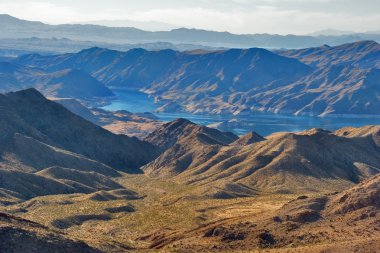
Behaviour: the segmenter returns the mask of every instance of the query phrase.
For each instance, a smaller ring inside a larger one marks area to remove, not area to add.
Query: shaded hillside
[[[6,62],[0,62],[0,92],[9,92],[33,87],[37,89],[46,96],[55,97],[72,97],[82,99],[90,99],[114,96],[113,94],[108,88],[85,72],[78,70],[72,70],[68,69],[59,71],[58,72],[48,73],[38,68],[33,68]]]
[[[200,51],[178,52],[170,50],[148,51],[141,49],[134,49],[127,52],[121,52],[98,48],[93,48],[74,54],[67,54],[55,56],[27,55],[16,59],[16,63],[42,68],[46,71],[54,72],[70,68],[85,71],[109,87],[141,89],[155,97],[160,106],[159,111],[173,112],[184,111],[195,113],[228,114],[243,114],[255,111],[266,111],[280,113],[315,115],[342,114],[360,114],[377,115],[380,106],[379,93],[379,44],[373,41],[363,41],[334,47],[326,47],[287,51],[278,51],[274,53],[260,48],[211,51]]]
[[[5,117],[0,118],[5,123],[6,131],[1,134],[6,138],[13,136],[16,132],[33,138],[44,143],[70,151],[104,163],[116,169],[123,170],[129,172],[138,172],[138,167],[148,162],[157,155],[156,148],[149,144],[127,136],[117,136],[89,122],[70,112],[62,106],[46,99],[34,89],[31,89],[0,96],[0,102],[3,110],[9,118]]]
[[[91,74],[105,84],[112,87],[147,88],[157,93],[169,90],[184,90],[185,86],[192,85],[186,89],[190,91],[196,89],[216,95],[221,93],[230,85],[234,91],[245,91],[253,87],[274,82],[280,84],[293,81],[309,72],[310,68],[295,60],[279,56],[263,49],[249,49],[245,50],[233,49],[225,51],[208,52],[204,53],[190,52],[181,53],[170,50],[154,51],[148,51],[141,49],[134,49],[124,53],[106,49],[92,48],[75,54],[67,54],[60,56],[27,55],[19,58],[17,62],[28,65],[37,66],[50,71],[56,71],[68,68],[81,69]],[[278,68],[268,68],[274,64]]]
[[[136,137],[142,139],[162,125],[163,123],[157,119],[157,117],[151,113],[143,113],[137,114],[122,110],[113,112],[97,108],[88,108],[75,99],[59,98],[48,98],[62,105],[69,110],[74,113],[89,121],[102,127],[113,133],[118,134],[122,134],[127,135],[131,137]]]
[[[216,186],[223,190],[227,183],[241,184],[249,188],[263,191],[292,192],[333,191],[340,190],[361,180],[380,172],[380,151],[371,138],[361,137],[341,137],[320,129],[313,129],[300,133],[281,133],[270,136],[265,140],[261,138],[251,144],[244,139],[253,137],[247,136],[243,137],[235,143],[228,146],[204,142],[200,145],[198,140],[194,138],[192,133],[179,137],[175,144],[158,158],[144,167],[144,171],[154,177],[164,177],[189,184]],[[239,141],[244,145],[236,145]]]
[[[119,136],[111,133],[73,114],[60,105],[46,99],[34,89],[30,89],[0,96],[0,195],[0,204],[7,205],[29,199],[37,196],[79,193],[91,193],[103,190],[104,191],[126,189],[114,181],[114,177],[122,176],[116,169],[131,173],[140,173],[139,167],[153,159],[158,153],[158,149],[150,144],[127,136]]]
[[[0,247],[2,253],[11,253],[22,252],[29,253],[36,252],[57,253],[72,252],[95,253],[100,253],[102,252],[91,247],[84,242],[67,238],[66,234],[58,233],[48,228],[37,223],[26,220],[5,214],[0,214],[0,237],[1,235]]]
[[[295,58],[308,65],[316,67],[324,67],[332,65],[355,65],[360,67],[371,68],[380,68],[380,44],[374,41],[363,41],[354,43],[339,45],[341,46],[331,47],[326,45],[321,47],[303,49],[283,51],[279,51],[280,54],[284,56]]]
[[[353,67],[330,66],[332,67],[322,68],[292,84],[265,92],[248,96],[244,96],[247,105],[260,101],[259,108],[266,109],[273,112],[286,112],[293,113],[297,115],[319,115],[324,116],[330,114],[367,114],[378,115],[380,103],[379,96],[379,86],[380,70],[376,69],[361,69]]]

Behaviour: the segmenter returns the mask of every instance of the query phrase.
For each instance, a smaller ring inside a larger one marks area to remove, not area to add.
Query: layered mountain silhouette
[[[380,172],[380,155],[378,141],[380,130],[378,126],[355,129],[343,129],[334,133],[319,129],[313,129],[299,133],[280,133],[269,136],[265,139],[254,132],[238,139],[229,137],[226,142],[224,133],[181,120],[163,125],[159,130],[148,135],[147,140],[167,150],[156,159],[142,168],[151,177],[169,178],[182,183],[197,185],[209,185],[218,189],[214,192],[216,196],[223,197],[233,196],[243,188],[259,191],[282,192],[303,192],[338,191]],[[205,135],[205,131],[214,133]]]
[[[103,190],[123,189],[124,187],[115,182],[111,179],[121,175],[117,170],[133,173],[140,173],[139,167],[149,162],[158,155],[159,149],[151,144],[123,135],[116,135],[72,113],[60,105],[45,98],[35,89],[29,89],[0,96],[0,127],[1,131],[0,138],[0,177],[1,199],[12,199],[16,201],[42,195],[76,193],[88,193]]]
[[[109,27],[97,25],[81,25],[75,24],[53,25],[49,25],[39,22],[35,22],[23,20],[4,14],[0,15],[0,21],[3,25],[0,35],[4,38],[25,38],[34,37],[51,39],[52,37],[61,38],[65,38],[80,41],[84,41],[103,42],[120,44],[131,43],[153,43],[163,41],[178,44],[199,44],[207,46],[240,47],[256,47],[279,48],[299,48],[315,46],[326,44],[336,45],[361,40],[380,40],[378,33],[357,33],[342,35],[287,35],[265,34],[252,34],[240,35],[227,32],[219,32],[196,29],[188,29],[184,28],[174,29],[170,31],[151,32],[129,27]]]
[[[122,52],[98,48],[93,48],[76,53],[53,56],[27,55],[14,60],[17,64],[41,68],[49,72],[59,72],[68,69],[77,69],[88,73],[102,83],[110,87],[126,88],[143,90],[155,97],[160,106],[159,112],[187,111],[194,113],[231,114],[243,114],[255,111],[266,111],[278,113],[290,113],[300,115],[356,114],[378,115],[380,106],[378,81],[379,77],[379,44],[373,41],[363,41],[334,47],[325,46],[318,48],[272,52],[262,49],[234,49],[218,51],[202,51],[178,52],[170,50],[152,51],[138,49]]]

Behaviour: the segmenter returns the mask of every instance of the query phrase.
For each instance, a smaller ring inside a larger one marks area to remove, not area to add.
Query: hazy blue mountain
[[[131,44],[124,43],[120,44],[103,42],[70,40],[66,38],[41,38],[33,37],[31,38],[0,38],[0,56],[8,56],[13,57],[25,54],[38,53],[47,55],[48,54],[53,54],[77,52],[81,50],[93,47],[99,47],[123,51],[126,51],[135,48],[143,48],[149,50],[156,50],[171,49],[179,51],[185,51],[198,49],[209,50],[222,49],[220,48],[210,47],[197,44],[177,44],[166,42],[155,42]]]
[[[343,35],[354,34],[355,32],[350,31],[346,31],[334,29],[323,29],[309,34],[309,35],[314,36],[338,36]]]
[[[38,22],[34,22],[22,20],[3,14],[0,17],[1,28],[0,26],[0,38],[26,38],[35,37],[49,39],[53,37],[60,38],[67,38],[72,40],[101,42],[121,44],[130,43],[134,44],[139,43],[145,43],[166,42],[178,44],[200,44],[205,46],[220,47],[232,47],[247,48],[254,47],[277,48],[301,48],[315,46],[319,46],[324,44],[335,45],[363,40],[373,40],[380,41],[380,35],[364,33],[360,34],[353,34],[338,36],[309,36],[287,35],[253,34],[238,35],[227,32],[218,32],[195,29],[190,29],[180,28],[169,31],[151,32],[129,27],[109,27],[97,25],[81,25],[77,24],[49,25]]]
[[[155,90],[177,89],[186,88],[187,84],[192,83],[192,89],[198,88],[211,91],[215,94],[230,88],[236,91],[245,91],[256,85],[272,83],[272,85],[294,81],[310,72],[311,68],[297,60],[280,56],[264,49],[234,49],[209,52],[205,51],[177,52],[172,50],[148,51],[141,49],[135,49],[125,52],[96,48],[92,48],[75,54],[67,54],[55,56],[26,55],[17,59],[17,63],[33,66],[38,66],[48,71],[56,71],[69,68],[80,69],[89,73],[110,87],[147,88]]]
[[[75,54],[67,54],[54,56],[26,55],[16,59],[17,63],[41,68],[46,71],[55,72],[66,69],[79,69],[88,73],[109,87],[140,89],[154,96],[161,105],[160,111],[188,111],[193,113],[240,114],[252,111],[264,111],[315,115],[338,114],[379,114],[380,105],[378,80],[380,55],[379,44],[373,41],[363,41],[334,47],[327,46],[304,49],[273,52],[263,49],[236,49],[213,51],[203,51],[177,52],[172,50],[150,51],[135,49],[126,52],[97,48],[87,49]]]
[[[360,68],[380,68],[380,44],[374,41],[361,41],[361,42],[339,45],[341,46],[332,47],[325,45],[321,47],[301,49],[299,50],[293,50],[279,51],[279,54],[289,57],[295,58],[311,66],[316,67],[324,67],[334,65],[354,65]]]
[[[109,97],[114,95],[110,89],[87,73],[80,70],[65,69],[55,72],[46,72],[38,68],[29,67],[9,62],[0,62],[0,92],[6,92],[29,88],[33,87],[37,89],[47,96],[53,97],[87,99]]]

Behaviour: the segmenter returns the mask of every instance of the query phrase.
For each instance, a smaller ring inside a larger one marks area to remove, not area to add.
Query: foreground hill
[[[175,248],[179,250],[195,251],[207,248],[213,251],[229,252],[236,251],[256,251],[273,250],[281,252],[357,252],[358,247],[362,252],[378,252],[380,248],[379,240],[380,236],[379,230],[380,200],[379,196],[380,190],[380,176],[375,176],[360,184],[339,194],[312,198],[303,196],[291,201],[277,210],[258,215],[245,216],[238,219],[226,220],[202,226],[197,229],[180,233],[174,233],[152,240],[151,248]]]
[[[159,147],[164,151],[158,158],[147,165],[143,168],[144,172],[153,175],[161,177],[168,177],[179,174],[183,172],[190,167],[196,166],[206,162],[210,157],[212,155],[218,152],[222,146],[226,146],[236,140],[238,137],[231,133],[223,133],[217,130],[197,125],[185,119],[178,119],[178,120],[168,123],[159,128],[148,136],[145,140]]]
[[[177,52],[172,50],[148,51],[141,49],[134,49],[127,52],[121,52],[98,48],[87,49],[77,53],[52,56],[26,55],[14,60],[19,64],[41,68],[51,73],[68,69],[79,69],[88,73],[109,87],[127,88],[143,90],[155,97],[160,106],[159,111],[186,111],[194,113],[231,114],[241,114],[259,111],[312,115],[345,114],[357,114],[378,115],[380,106],[379,93],[379,44],[373,41],[363,41],[334,47],[326,47],[297,50],[271,52],[260,48],[210,51],[201,51]]]
[[[57,253],[72,252],[95,253],[100,253],[102,252],[89,246],[85,242],[66,238],[67,236],[61,233],[58,233],[40,224],[5,214],[0,214],[0,233],[1,237],[0,246],[2,253],[13,253],[20,252],[29,253],[36,252]]]
[[[1,117],[2,121],[7,122],[6,126],[8,126],[1,136],[4,138],[10,137],[15,133],[23,134],[41,141],[87,157],[96,160],[120,170],[129,171],[138,171],[137,168],[152,159],[157,153],[154,147],[148,143],[140,141],[138,139],[125,136],[118,136],[107,131],[87,121],[72,113],[60,105],[46,99],[34,89],[0,95],[2,109],[8,118]],[[14,122],[11,126],[9,122]]]
[[[0,122],[0,178],[0,202],[4,204],[16,202],[38,196],[55,194],[82,193],[88,193],[103,190],[107,191],[125,188],[112,179],[121,175],[118,170],[132,173],[140,173],[139,167],[149,162],[158,155],[159,149],[150,144],[124,135],[115,135],[102,128],[91,123],[70,112],[60,105],[44,98],[40,93],[33,89],[0,95],[0,109],[1,113]]]
[[[220,190],[214,190],[216,195],[228,197],[240,191],[242,187],[257,191],[286,192],[338,191],[380,172],[380,151],[377,142],[380,132],[379,126],[368,127],[351,131],[360,133],[360,135],[349,134],[348,130],[339,130],[336,134],[320,129],[314,129],[300,133],[280,133],[269,136],[265,139],[254,133],[248,134],[232,144],[214,141],[210,138],[201,138],[194,126],[184,135],[173,127],[179,122],[174,122],[163,126],[167,132],[176,135],[175,144],[171,144],[169,148],[155,160],[142,168],[152,177],[169,178],[176,181],[193,185],[209,185]],[[151,133],[148,139],[153,140],[162,134],[165,130]]]

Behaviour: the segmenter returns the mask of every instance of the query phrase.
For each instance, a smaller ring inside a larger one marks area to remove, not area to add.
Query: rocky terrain
[[[127,136],[119,136],[111,133],[89,122],[70,112],[60,105],[46,99],[34,89],[0,95],[0,106],[1,110],[0,127],[1,131],[0,138],[0,173],[1,203],[12,203],[42,195],[63,194],[80,192],[84,193],[95,192],[101,190],[107,190],[123,189],[124,187],[115,182],[113,178],[121,176],[117,170],[132,173],[138,173],[142,171],[138,168],[158,155],[159,149],[150,144]]]
[[[69,69],[78,69],[87,73],[108,87],[114,87],[141,90],[153,96],[160,107],[157,111],[168,112],[180,112],[245,115],[254,111],[322,116],[336,114],[378,115],[380,105],[378,84],[379,76],[379,43],[372,41],[362,41],[333,47],[325,46],[317,48],[272,52],[260,48],[208,51],[200,50],[181,52],[171,50],[149,51],[142,49],[135,49],[124,52],[98,48],[91,48],[78,53],[49,56],[43,56],[35,54],[22,56],[11,61],[20,65],[41,68],[45,71],[54,73]]]
[[[329,195],[311,198],[306,196],[301,196],[291,201],[274,211],[264,214],[248,216],[234,220],[227,220],[201,227],[195,230],[187,231],[182,234],[175,233],[152,240],[152,248],[170,248],[185,252],[199,251],[206,248],[205,252],[244,252],[248,251],[291,252],[378,252],[380,248],[379,237],[379,220],[380,208],[379,202],[380,176],[375,176],[364,182],[339,194]]]
[[[243,188],[249,189],[256,195],[256,191],[286,193],[329,191],[339,191],[362,180],[380,172],[379,140],[380,132],[379,126],[368,127],[361,129],[343,129],[333,133],[320,129],[313,129],[299,133],[279,133],[269,136],[265,139],[256,133],[251,133],[236,140],[224,141],[220,138],[213,138],[199,133],[199,128],[208,129],[204,127],[199,127],[189,122],[180,120],[164,126],[156,132],[152,133],[146,140],[156,145],[163,147],[167,150],[155,160],[144,166],[143,170],[150,176],[162,178],[171,178],[179,182],[194,185],[210,185],[218,188],[217,195],[227,197],[232,196]],[[152,138],[157,135],[165,140],[173,140],[165,132],[176,134],[175,145]],[[207,129],[211,131],[221,132],[215,130]],[[186,136],[181,134],[186,131]],[[235,191],[233,185],[237,185]]]
[[[142,140],[124,135],[116,135],[93,123],[103,118],[107,121],[119,116],[135,119],[144,115],[130,115],[126,112],[111,113],[100,110],[90,110],[73,100],[58,100],[72,110],[45,98],[35,88],[0,95],[0,229],[2,252],[146,252],[262,252],[354,252],[358,247],[365,252],[376,252],[379,248],[379,212],[380,126],[346,127],[332,133],[318,128],[296,133],[278,133],[264,137],[255,132],[239,137],[230,133],[195,124],[185,119],[179,119],[159,126]],[[73,112],[89,119],[85,120]]]

